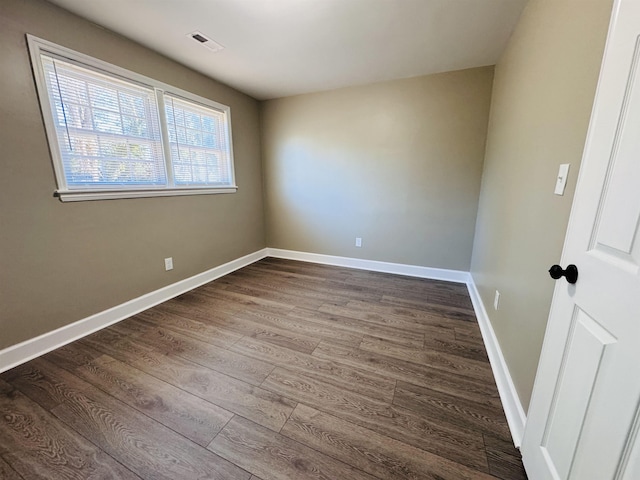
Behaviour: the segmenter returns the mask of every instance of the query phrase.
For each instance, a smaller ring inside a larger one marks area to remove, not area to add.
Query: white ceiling
[[[60,6],[259,99],[267,99],[355,85],[494,64],[498,59],[527,0],[49,0]],[[222,51],[213,53],[185,35],[198,30],[225,47]]]

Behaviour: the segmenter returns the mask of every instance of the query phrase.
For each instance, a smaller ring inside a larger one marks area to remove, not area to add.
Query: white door
[[[550,316],[528,416],[522,447],[523,458],[530,480],[640,480],[640,110],[640,0],[618,0],[615,4],[581,169],[562,258],[563,267],[574,263],[579,269],[577,284],[571,285],[564,279],[557,280]]]

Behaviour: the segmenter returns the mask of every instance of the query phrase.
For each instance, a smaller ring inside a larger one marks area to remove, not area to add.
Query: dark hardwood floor
[[[518,451],[514,449],[466,287],[458,284],[268,258],[0,375],[0,479],[243,479],[261,480],[284,479],[368,480],[417,479],[526,479]]]

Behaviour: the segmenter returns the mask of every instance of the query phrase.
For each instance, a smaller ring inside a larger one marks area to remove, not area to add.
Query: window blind
[[[162,186],[166,184],[165,163],[162,150],[162,138],[154,89],[130,82],[47,55],[41,55],[47,89],[68,188],[139,186]]]
[[[165,105],[174,179],[175,185],[221,185],[230,184],[232,180],[228,153],[229,149],[226,128],[226,122],[225,113],[211,108],[205,107],[169,94],[165,94]]]

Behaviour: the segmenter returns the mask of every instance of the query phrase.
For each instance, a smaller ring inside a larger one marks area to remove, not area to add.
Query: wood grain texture
[[[484,435],[484,439],[488,458],[490,473],[501,480],[527,480],[527,476],[522,464],[520,453],[509,440],[501,439],[488,435]]]
[[[0,479],[164,478],[382,480],[411,479],[453,480],[476,479],[527,480],[519,453],[513,446],[466,285],[272,258],[266,258],[0,375]]]
[[[182,436],[128,407],[117,400],[64,370],[54,366],[43,360],[35,360],[25,367],[17,367],[24,372],[14,377],[13,384],[29,397],[39,399],[46,395],[52,397],[51,404],[58,403],[50,412],[135,473],[145,478],[172,479],[178,478],[191,479],[209,478],[232,479],[248,479],[249,475],[236,466],[224,460],[202,447],[196,446]]]
[[[178,357],[169,357],[138,342],[130,340],[120,340],[114,348],[96,340],[85,340],[115,358],[181,389],[219,406],[224,409],[255,421],[259,424],[277,431],[283,426],[296,404],[296,403],[286,398],[193,363]]]
[[[7,473],[7,478],[18,473],[26,479],[38,478],[47,479],[99,479],[110,478],[135,479],[140,478],[124,467],[110,456],[76,433],[35,402],[5,384],[0,391],[0,454],[8,466],[4,469]]]
[[[58,366],[68,370],[72,370],[79,366],[85,365],[101,355],[101,352],[85,346],[78,342],[73,342],[73,343],[66,345],[44,355],[42,358],[50,361]]]
[[[151,418],[179,433],[196,443],[205,447],[232,417],[232,413],[204,400],[110,357],[103,355],[74,371],[81,378]]]
[[[393,404],[409,409],[426,418],[438,418],[454,425],[458,425],[462,428],[472,428],[483,433],[490,433],[505,440],[510,440],[510,433],[506,423],[506,419],[500,407],[478,403],[405,382],[397,382]]]
[[[398,439],[422,449],[483,471],[488,471],[487,461],[481,434],[464,430],[432,418],[425,418],[409,410],[382,402],[338,388],[320,381],[296,374],[281,368],[276,368],[263,383],[264,388],[296,400],[302,403],[392,438]]]
[[[427,348],[409,348],[381,338],[365,335],[359,347],[361,350],[379,353],[383,355],[439,370],[458,375],[480,380],[492,378],[492,371],[487,361],[475,360],[468,359],[454,353],[439,351]]]
[[[260,426],[240,417],[236,417],[230,421],[209,446],[208,448],[222,457],[267,480],[294,479],[300,480],[313,479],[335,480],[339,479],[360,480],[375,480],[375,478],[349,465],[336,460],[300,443]]]
[[[18,474],[12,467],[1,458],[0,459],[0,479],[7,480],[23,480],[23,477]]]
[[[252,358],[258,358],[274,365],[298,372],[312,378],[316,378],[343,389],[366,395],[370,397],[390,402],[393,398],[395,386],[395,381],[378,374],[355,368],[337,362],[326,360],[250,338],[245,338],[232,345],[231,349]]]
[[[140,313],[132,318],[151,326],[159,326],[190,337],[224,348],[242,338],[242,334],[231,331],[227,329],[217,327],[210,323],[184,317],[159,308],[155,308]]]
[[[309,354],[315,347],[320,340],[324,340],[332,342],[336,342],[350,346],[357,346],[362,339],[362,334],[354,332],[344,331],[340,331],[330,327],[307,321],[303,318],[291,316],[289,311],[286,315],[279,315],[262,312],[248,312],[241,314],[237,314],[236,318],[252,321],[261,325],[283,330],[300,337],[308,339],[308,345],[312,346],[311,350],[307,349],[303,350]]]
[[[361,342],[363,336],[367,334],[387,339],[394,342],[414,347],[419,347],[424,345],[424,332],[417,332],[405,331],[376,324],[372,324],[348,317],[324,312],[308,310],[300,308],[296,308],[287,314],[290,317],[321,325],[334,331],[341,334],[356,335]],[[355,345],[345,345],[350,346],[357,347],[360,342]]]
[[[226,348],[219,347],[157,326],[151,326],[138,322],[129,322],[125,324],[131,326],[131,334],[140,342],[162,352],[167,355],[180,357],[189,361],[254,385],[259,385],[273,369],[272,365],[234,353]]]
[[[435,480],[445,478],[470,479],[489,479],[494,477],[479,472],[389,437],[328,414],[323,413],[310,407],[300,404],[282,429],[281,434],[310,446],[317,450],[356,467],[381,479],[396,479]]]
[[[383,372],[391,378],[429,388],[463,398],[468,398],[480,403],[501,406],[496,386],[492,380],[480,380],[458,375],[453,375],[445,371],[383,355],[378,353],[355,349],[346,348],[321,342],[312,355],[322,358],[331,359],[359,368],[379,373]]]

